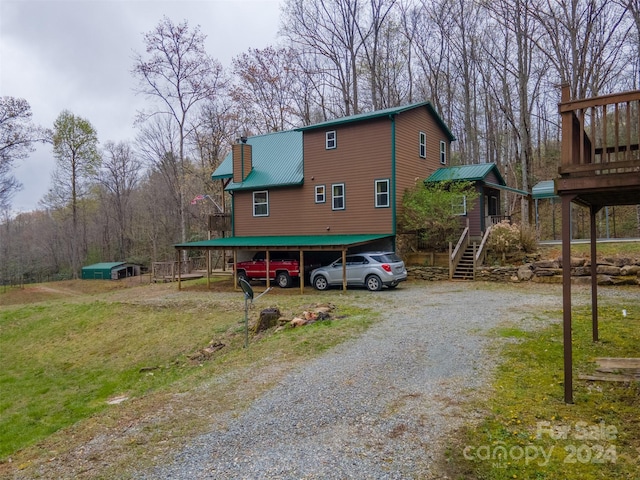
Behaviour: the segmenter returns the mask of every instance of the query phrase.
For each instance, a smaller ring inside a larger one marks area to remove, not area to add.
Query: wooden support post
[[[266,252],[266,256],[265,258],[266,264],[265,266],[266,270],[266,288],[269,289],[270,287],[270,252],[267,248]]]
[[[211,284],[210,280],[211,274],[211,252],[210,248],[206,248],[207,253],[206,260],[207,280],[207,289],[210,289],[210,284]]]
[[[303,294],[304,292],[304,283],[305,279],[304,262],[304,253],[301,249],[299,252],[299,273],[300,293]]]
[[[347,291],[347,286],[346,265],[346,250],[347,249],[343,248],[342,253],[342,267],[343,287],[343,291]]]
[[[178,274],[177,272],[178,286],[178,290],[181,290],[181,260],[180,249],[176,249],[177,255],[177,266]]]
[[[571,279],[571,202],[574,197],[565,194],[562,198],[562,264],[563,290],[563,336],[564,358],[564,397],[565,403],[573,404],[572,359],[572,322]]]
[[[239,289],[238,285],[237,268],[237,249],[233,248],[233,280],[234,290],[238,290]]]
[[[592,306],[592,334],[593,342],[598,342],[598,322],[597,287],[597,240],[596,217],[596,213],[600,209],[592,205],[590,208],[590,233],[591,239],[590,244],[591,266],[591,284]]]

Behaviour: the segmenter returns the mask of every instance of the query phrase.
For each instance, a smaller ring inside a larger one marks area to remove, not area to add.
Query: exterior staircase
[[[453,280],[474,280],[474,244],[469,244],[466,248],[452,276]]]

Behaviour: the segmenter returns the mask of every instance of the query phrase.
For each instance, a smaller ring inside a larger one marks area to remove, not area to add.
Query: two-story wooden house
[[[293,250],[313,256],[329,251],[333,257],[339,252],[361,249],[393,250],[395,246],[396,224],[405,190],[424,180],[437,169],[449,163],[450,143],[456,139],[429,101],[322,122],[293,130],[238,139],[230,153],[212,175],[212,179],[223,181],[232,203],[231,235],[220,239],[176,245],[176,248],[226,249],[234,251],[234,255],[260,250]]]
[[[309,235],[315,236],[364,234],[393,237],[396,232],[396,220],[404,191],[425,178],[436,169],[447,164],[450,144],[455,138],[429,102],[416,104],[357,115],[316,124],[294,130],[251,137],[234,145],[232,152],[212,175],[212,179],[230,179],[225,189],[232,195],[232,237]]]

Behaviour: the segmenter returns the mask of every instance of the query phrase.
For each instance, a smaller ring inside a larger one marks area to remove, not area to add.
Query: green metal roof
[[[84,269],[91,270],[89,269],[96,270],[101,269],[99,270],[111,269],[125,264],[125,262],[101,262],[103,263],[98,263],[83,267],[82,266],[83,271]]]
[[[333,235],[305,235],[283,236],[263,236],[229,237],[178,244],[174,245],[177,249],[184,248],[194,249],[201,248],[243,248],[268,249],[280,247],[283,248],[319,248],[340,247],[361,244],[392,236],[392,234],[337,234]]]
[[[232,181],[227,185],[226,190],[254,190],[260,188],[269,188],[303,184],[303,155],[302,132],[292,131],[278,132],[264,135],[249,137],[246,143],[252,146],[252,170],[243,182],[237,183]],[[229,153],[212,175],[213,180],[219,179],[232,178],[233,172],[232,153]]]
[[[455,137],[451,132],[446,124],[429,101],[395,107],[353,115],[326,121],[303,127],[296,129],[299,131],[305,131],[336,126],[351,123],[395,115],[401,114],[403,112],[417,108],[426,107],[436,120],[439,125],[446,133],[450,141],[456,141]]]
[[[439,168],[424,181],[427,183],[445,181],[483,181],[489,173],[493,171],[497,179],[500,186],[505,186],[506,184],[495,163],[487,163],[481,164],[465,165]]]
[[[545,180],[537,183],[532,189],[532,196],[534,199],[551,198],[559,198],[555,192],[555,185],[553,180]]]

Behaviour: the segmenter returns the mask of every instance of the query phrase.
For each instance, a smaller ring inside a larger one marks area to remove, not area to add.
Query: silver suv
[[[399,256],[392,252],[364,252],[346,256],[346,274],[348,286],[365,286],[372,291],[381,290],[383,286],[394,289],[398,283],[407,279],[407,273],[404,263]],[[325,290],[331,286],[341,286],[343,282],[343,271],[342,258],[339,258],[329,265],[315,269],[311,274],[311,283],[318,290]]]

